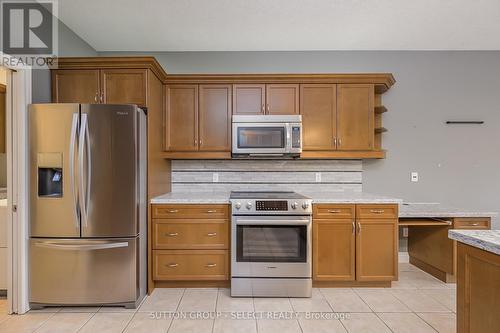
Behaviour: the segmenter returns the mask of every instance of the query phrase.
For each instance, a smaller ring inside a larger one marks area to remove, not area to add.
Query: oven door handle
[[[309,220],[291,220],[293,219],[287,220],[258,220],[252,219],[254,220],[248,219],[237,219],[235,224],[238,225],[308,225],[312,222],[308,219]]]

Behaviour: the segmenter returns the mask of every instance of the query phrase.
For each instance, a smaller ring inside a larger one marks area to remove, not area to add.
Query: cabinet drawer
[[[154,280],[228,280],[228,251],[222,250],[153,250],[153,265],[154,270],[153,277]]]
[[[194,218],[217,219],[224,219],[228,218],[228,205],[191,205],[153,205],[152,218],[173,218],[177,219],[184,218]]]
[[[313,204],[313,218],[318,219],[334,219],[338,218],[345,219],[353,219],[355,215],[355,205],[343,205],[321,204]]]
[[[490,229],[490,219],[484,218],[455,218],[454,221],[454,228],[459,229]]]
[[[398,219],[398,205],[390,205],[360,204],[356,206],[356,219]]]
[[[153,241],[153,248],[158,249],[228,249],[228,220],[181,220],[165,219],[163,220],[154,220]]]

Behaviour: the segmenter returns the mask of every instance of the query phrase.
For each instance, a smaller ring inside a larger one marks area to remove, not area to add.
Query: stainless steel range
[[[230,198],[232,209],[231,274],[231,296],[271,297],[311,297],[312,287],[312,249],[311,244],[312,222],[311,216],[312,210],[311,199],[294,192],[232,192]]]

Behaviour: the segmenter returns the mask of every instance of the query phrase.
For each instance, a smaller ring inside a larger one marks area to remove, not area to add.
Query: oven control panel
[[[274,201],[276,200],[270,201],[260,200],[256,200],[256,210],[259,211],[287,211],[288,209],[288,201],[284,200],[285,201]]]
[[[279,215],[308,215],[312,213],[311,199],[283,200],[260,200],[256,199],[244,200],[231,199],[232,207],[232,213],[236,215],[268,215],[272,214]]]

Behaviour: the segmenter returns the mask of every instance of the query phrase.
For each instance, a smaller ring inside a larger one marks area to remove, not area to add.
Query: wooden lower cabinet
[[[366,204],[348,205],[320,204],[322,205],[313,205],[313,281],[324,282],[328,281],[337,282],[343,281],[355,284],[386,282],[397,280],[398,223],[398,205],[370,205]],[[364,218],[358,218],[359,214]]]
[[[228,205],[190,204],[154,204],[152,208],[152,279],[157,282],[169,283],[178,282],[189,282],[202,281],[196,287],[210,287],[210,281],[229,281],[229,232],[230,214]]]
[[[154,264],[153,276],[154,280],[228,280],[228,250],[153,250],[153,266]]]
[[[458,249],[457,290],[457,333],[493,333],[500,332],[500,318],[499,314],[500,302],[500,255],[485,251],[462,243],[458,243]]]
[[[397,263],[398,241],[398,230],[397,219],[376,220],[360,219],[357,223],[356,252],[356,281],[391,281],[397,279],[398,268]]]
[[[355,234],[354,221],[349,219],[315,220],[313,227],[313,278],[318,281],[351,281],[355,280]]]

